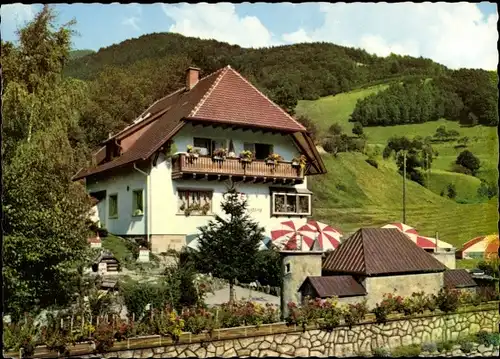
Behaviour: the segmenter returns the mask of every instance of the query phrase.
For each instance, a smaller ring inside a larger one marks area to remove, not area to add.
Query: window
[[[178,190],[178,214],[195,215],[206,215],[212,213],[212,197],[213,193],[212,191],[194,190]]]
[[[272,152],[273,154],[273,146],[268,144],[252,143],[244,143],[244,150],[247,151],[251,151],[255,154],[255,158],[258,160],[265,160]]]
[[[142,216],[144,212],[144,211],[144,210],[143,189],[133,190],[133,197],[132,202],[133,200],[132,207],[133,205],[132,210],[133,216]]]
[[[195,137],[193,140],[193,147],[199,149],[201,155],[210,156],[213,154],[214,150],[218,149],[219,148],[227,148],[227,140],[214,140],[207,138],[199,138]]]
[[[311,215],[311,194],[288,193],[272,192],[272,215],[297,215],[304,216]]]
[[[114,194],[109,196],[109,218],[117,218],[118,216],[118,195],[116,194]]]

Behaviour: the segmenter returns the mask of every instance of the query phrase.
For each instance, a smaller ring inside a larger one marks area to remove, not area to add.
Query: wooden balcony
[[[236,158],[227,158],[224,160],[215,160],[208,156],[200,156],[196,158],[191,157],[185,154],[180,154],[172,159],[172,179],[225,180],[229,178],[250,182],[271,182],[289,184],[298,183],[302,183],[304,178],[303,171],[299,168],[292,166],[291,162],[279,161],[276,167],[261,160],[253,160],[251,163],[243,162]]]

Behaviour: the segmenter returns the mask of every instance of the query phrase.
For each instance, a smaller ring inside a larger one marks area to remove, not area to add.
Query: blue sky
[[[257,47],[316,41],[325,41],[343,45],[363,48],[369,52],[385,57],[392,52],[405,55],[428,57],[452,68],[465,67],[493,69],[497,67],[498,59],[497,5],[493,3],[406,3],[397,4],[377,3],[373,4],[365,3],[311,3],[295,4],[285,3],[271,4],[267,3],[169,4],[58,4],[54,6],[59,14],[59,22],[64,23],[74,18],[78,21],[75,28],[81,35],[74,37],[74,48],[96,50],[128,39],[155,32],[174,32],[204,38],[212,38],[246,47]],[[3,40],[14,40],[16,28],[32,18],[42,5],[14,5],[2,5],[1,13],[2,17],[1,31]]]

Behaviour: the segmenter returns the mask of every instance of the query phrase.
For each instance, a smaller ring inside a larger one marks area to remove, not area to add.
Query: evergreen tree
[[[253,221],[247,212],[247,199],[241,199],[241,195],[233,187],[226,192],[221,206],[226,218],[217,215],[205,226],[199,227],[200,233],[197,238],[199,243],[198,251],[195,255],[196,260],[204,271],[217,277],[225,279],[229,282],[230,290],[230,301],[234,301],[234,288],[235,280],[244,276],[248,273],[256,273],[257,256],[261,242],[264,238],[264,228],[259,226],[257,222]]]
[[[355,135],[359,136],[363,135],[364,131],[363,130],[363,126],[358,122],[356,122],[352,130],[352,133]]]

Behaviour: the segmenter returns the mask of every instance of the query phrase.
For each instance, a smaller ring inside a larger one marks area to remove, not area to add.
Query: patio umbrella
[[[493,259],[498,257],[499,255],[498,250],[499,252],[499,238],[498,234],[492,234],[494,235],[489,235],[484,238],[486,245],[484,253],[484,257],[487,259]]]
[[[304,236],[304,238],[307,238],[312,241],[317,238],[319,243],[320,247],[323,251],[336,249],[340,243],[340,239],[342,235],[340,231],[324,223],[313,220],[309,220],[301,229],[301,232]]]
[[[303,237],[301,231],[303,225],[297,222],[290,220],[291,221],[280,222],[280,229],[272,230],[271,233],[271,239],[274,244],[285,249],[290,250],[296,250],[302,246],[302,250],[309,250],[313,243],[313,241],[308,237]],[[302,243],[299,242],[302,238]]]
[[[415,228],[409,226],[403,223],[393,223],[384,226],[381,228],[395,228],[399,230],[406,235],[421,248],[436,248],[436,243],[430,238],[419,235]]]

